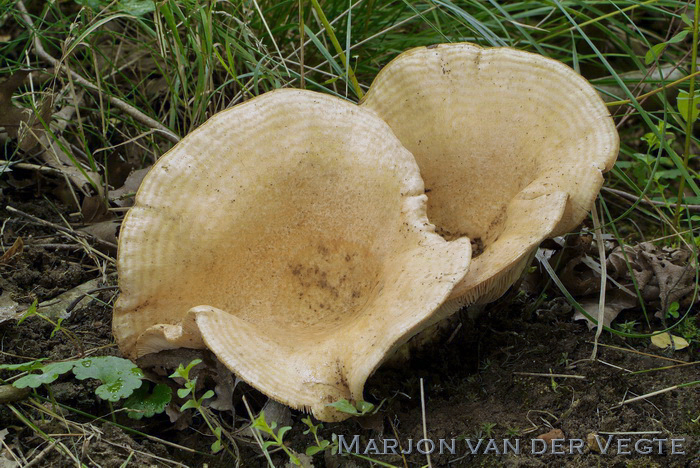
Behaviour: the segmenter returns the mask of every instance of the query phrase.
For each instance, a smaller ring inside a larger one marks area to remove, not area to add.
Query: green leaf
[[[183,412],[187,410],[188,409],[197,408],[197,403],[195,400],[191,399],[189,400],[188,400],[180,407],[180,411]]]
[[[114,9],[136,16],[141,16],[155,11],[155,4],[153,0],[121,0],[114,5]],[[112,2],[108,0],[74,0],[77,4],[88,7],[94,11],[99,12],[110,5]]]
[[[675,35],[674,37],[667,41],[667,44],[673,44],[678,43],[684,40],[687,35],[688,35],[690,31],[686,30],[682,30],[682,31]]]
[[[209,390],[205,392],[205,393],[201,398],[200,400],[203,400],[211,398],[215,395],[214,391],[210,390]]]
[[[179,377],[185,379],[183,380],[189,381],[189,373],[193,367],[201,363],[203,361],[200,359],[193,359],[185,368],[181,363],[178,367],[174,373],[169,376],[171,378],[175,378]]]
[[[42,374],[29,374],[13,382],[13,386],[17,388],[24,388],[28,387],[32,388],[36,388],[43,384],[48,384],[54,382],[59,376],[71,371],[74,367],[77,361],[69,361],[65,362],[59,362],[48,364],[39,368]]]
[[[277,434],[277,438],[281,441],[283,440],[285,434],[290,430],[291,430],[291,426],[284,426],[279,429]]]
[[[667,315],[674,318],[678,318],[679,316],[679,307],[680,307],[678,302],[673,302],[669,307],[667,313]]]
[[[307,448],[305,452],[307,456],[312,456],[323,450],[323,448],[319,446],[311,446]]]
[[[157,384],[150,393],[149,386],[144,380],[142,384],[125,402],[123,406],[128,409],[128,418],[140,420],[144,417],[151,417],[164,411],[167,405],[171,400],[172,396],[172,392],[171,388],[163,384]]]
[[[35,299],[29,308],[22,316],[18,321],[16,325],[20,325],[24,321],[31,316],[36,314],[37,312],[38,299]]]
[[[191,388],[181,388],[177,390],[177,393],[180,398],[184,398],[188,396],[191,392]]]
[[[113,356],[105,356],[101,357],[86,358],[78,362],[72,370],[78,380],[83,380],[89,378],[100,380],[102,383],[95,391],[96,395],[103,399],[114,402],[130,396],[135,390],[141,386],[143,376],[143,372],[131,361]]]
[[[664,43],[657,44],[651,47],[649,51],[645,54],[645,65],[651,64],[655,59],[661,55],[667,46],[667,42],[662,42]]]
[[[264,442],[262,446],[263,448],[263,450],[267,450],[269,447],[274,446],[279,446],[279,444],[275,441],[266,441],[268,442]]]
[[[684,24],[691,28],[693,27],[693,21],[687,13],[683,13],[681,16],[681,20],[682,20]]]
[[[31,371],[40,369],[44,366],[43,362],[47,358],[40,358],[42,359],[27,362],[18,364],[8,364],[0,365],[0,370],[21,371]]]
[[[359,401],[357,404],[357,408],[360,412],[363,415],[368,413],[374,410],[375,406],[375,405],[369,402],[363,401]]]
[[[682,118],[687,121],[690,105],[692,108],[692,112],[690,117],[690,121],[693,122],[698,119],[700,112],[700,90],[696,90],[692,99],[690,99],[688,91],[680,90],[677,97],[677,104],[679,112]]]
[[[343,413],[354,415],[358,415],[360,414],[355,406],[346,399],[342,399],[336,402],[326,405],[334,408],[339,411]]]
[[[65,318],[59,318],[57,321],[56,325],[52,331],[50,335],[50,338],[53,338],[58,331],[61,330],[61,326],[64,319]]]
[[[155,2],[152,0],[123,0],[118,3],[118,9],[125,12],[135,16],[143,16],[154,11],[155,11]]]

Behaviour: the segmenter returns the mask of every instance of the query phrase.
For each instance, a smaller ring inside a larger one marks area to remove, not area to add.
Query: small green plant
[[[369,402],[360,400],[354,405],[346,399],[343,399],[327,405],[343,413],[355,416],[362,416],[376,414],[384,403],[384,400],[377,406]]]
[[[493,436],[494,430],[497,424],[493,423],[486,422],[482,424],[480,428],[480,432],[488,438],[490,438]]]
[[[41,359],[20,364],[0,365],[0,370],[27,372],[27,374],[15,380],[12,385],[18,388],[30,388],[35,389],[43,385],[50,389],[49,385],[55,381],[62,375],[72,372],[77,380],[95,379],[100,381],[101,385],[96,388],[95,394],[110,404],[126,398],[124,406],[129,412],[129,418],[140,419],[144,416],[150,417],[163,412],[171,397],[171,389],[164,385],[157,385],[151,394],[148,390],[148,384],[143,380],[144,376],[142,371],[129,360],[113,356],[100,356],[60,362],[44,363],[45,359]]]
[[[129,360],[112,356],[102,356],[44,364],[43,360],[38,360],[16,365],[0,365],[0,370],[13,370],[29,372],[28,374],[14,381],[12,385],[18,388],[34,388],[54,382],[58,377],[72,371],[77,379],[82,380],[90,378],[99,380],[103,383],[95,391],[96,395],[105,400],[112,402],[129,397],[135,390],[141,386],[143,375],[142,371]]]
[[[211,420],[203,408],[202,404],[204,400],[211,398],[215,395],[214,391],[208,390],[199,398],[196,397],[196,387],[197,377],[191,378],[190,375],[192,368],[201,363],[202,359],[195,359],[186,366],[180,364],[174,373],[170,375],[170,378],[180,378],[184,380],[183,388],[177,389],[177,395],[181,398],[189,398],[180,408],[181,413],[191,408],[196,410],[202,417],[209,428],[216,438],[216,440],[211,446],[212,453],[217,453],[223,449],[222,438],[222,427]]]
[[[161,384],[157,384],[149,391],[150,385],[144,381],[140,387],[124,402],[123,406],[128,409],[127,417],[139,420],[145,417],[149,418],[163,412],[170,401],[172,397],[172,390],[167,385]]]
[[[559,385],[555,380],[553,376],[550,378],[551,382],[551,387],[553,391],[553,392],[557,393]],[[552,373],[551,367],[549,370],[550,374]]]
[[[506,430],[506,436],[509,438],[515,438],[520,436],[520,430],[521,429],[508,427]]]
[[[678,302],[674,302],[670,304],[666,313],[666,317],[668,318],[670,317],[675,319],[679,318],[679,309],[680,307]]]
[[[626,333],[630,333],[630,334],[635,332],[635,328],[638,324],[638,322],[633,320],[631,321],[626,321],[622,323],[618,324],[616,324],[616,328],[622,332]]]
[[[264,411],[260,411],[259,415],[253,420],[252,427],[269,436],[272,440],[265,441],[262,445],[262,449],[269,455],[268,449],[271,447],[276,447],[283,450],[287,455],[292,463],[298,466],[301,466],[301,461],[299,458],[298,454],[290,449],[285,445],[283,440],[285,435],[291,428],[291,426],[285,426],[281,427],[276,431],[277,425],[274,421],[268,424],[266,420]]]
[[[700,328],[697,324],[697,317],[688,317],[680,323],[678,327],[678,333],[686,339],[690,343],[700,344]]]
[[[316,425],[312,422],[311,418],[307,416],[308,417],[302,418],[302,422],[309,428],[303,432],[306,434],[312,434],[314,438],[316,445],[308,447],[305,452],[307,456],[312,456],[327,449],[331,446],[331,442],[327,440],[323,439],[319,439],[318,431],[323,427],[322,422]]]
[[[64,318],[59,318],[55,321],[38,311],[38,301],[36,298],[29,308],[24,313],[18,321],[16,325],[21,325],[28,317],[36,316],[54,326],[49,338],[53,338],[59,332],[66,336],[70,341],[74,343],[79,350],[81,355],[83,355],[84,348],[81,340],[72,332],[62,326]]]
[[[558,367],[559,366],[563,366],[565,367],[569,365],[569,359],[568,352],[562,352],[557,362]]]

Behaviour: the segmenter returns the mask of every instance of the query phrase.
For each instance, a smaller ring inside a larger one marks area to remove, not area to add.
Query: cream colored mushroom
[[[310,409],[320,420],[338,420],[347,417],[325,405],[340,399],[361,400],[364,383],[384,358],[418,332],[444,317],[435,312],[467,272],[471,251],[466,237],[448,242],[435,233],[426,216],[426,198],[417,164],[384,122],[369,111],[336,98],[307,91],[279,89],[217,114],[171,149],[146,176],[120,231],[118,261],[120,296],[114,309],[114,333],[121,351],[132,358],[174,347],[208,348],[238,376],[277,401],[298,408]]]
[[[428,195],[428,218],[446,238],[465,235],[483,244],[483,252],[474,258],[468,274],[452,293],[452,306],[489,302],[501,296],[521,273],[537,246],[543,239],[563,234],[575,228],[588,213],[603,182],[602,173],[611,169],[618,153],[618,134],[604,103],[590,84],[573,70],[561,63],[538,55],[508,48],[484,49],[472,44],[459,43],[418,48],[402,53],[386,66],[375,79],[362,104],[387,122],[404,146],[412,152],[418,162]]]

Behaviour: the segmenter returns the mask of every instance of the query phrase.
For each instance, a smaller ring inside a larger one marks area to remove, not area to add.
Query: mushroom
[[[376,112],[392,129],[404,146],[412,152],[419,165],[428,196],[428,218],[447,239],[467,235],[479,244],[466,278],[454,289],[450,304],[453,308],[476,303],[486,303],[499,298],[520,275],[542,240],[568,232],[580,224],[591,208],[603,181],[602,173],[611,169],[617,156],[619,142],[615,126],[602,100],[592,86],[576,72],[560,62],[534,54],[507,48],[482,48],[467,42],[415,48],[402,53],[379,72],[361,105]]]
[[[472,252],[468,238],[447,241],[436,233],[426,217],[426,197],[417,164],[384,122],[371,112],[336,98],[300,89],[272,91],[216,115],[165,154],[144,179],[120,232],[118,258],[120,296],[115,306],[113,328],[120,350],[132,359],[172,347],[209,348],[232,372],[270,397],[291,407],[309,410],[320,420],[341,420],[347,416],[326,405],[341,399],[361,401],[364,382],[386,357],[421,330],[443,318],[438,309],[466,273]]]

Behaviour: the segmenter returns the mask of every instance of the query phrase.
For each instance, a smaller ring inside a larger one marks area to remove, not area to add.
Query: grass
[[[15,96],[15,102],[39,115],[47,103],[54,104],[54,123],[41,122],[41,128],[52,129],[43,149],[59,148],[71,161],[54,167],[66,172],[66,164],[75,166],[73,178],[83,177],[92,190],[72,183],[74,210],[79,211],[78,199],[86,194],[107,195],[122,166],[148,167],[175,142],[215,113],[264,92],[281,87],[302,87],[358,102],[383,64],[408,48],[444,42],[469,41],[486,47],[506,46],[535,52],[564,62],[586,76],[606,98],[621,136],[620,156],[599,199],[602,229],[621,245],[649,241],[692,249],[697,269],[700,192],[698,170],[700,135],[694,110],[699,105],[697,53],[700,4],[677,0],[613,1],[552,0],[548,1],[355,0],[211,1],[196,0],[130,1],[85,0],[48,2],[0,0],[0,80],[23,68],[37,71]],[[30,153],[0,134],[3,171],[15,164],[31,164]],[[607,330],[630,337],[649,337],[652,311],[644,311],[644,321]],[[693,311],[688,307],[666,329],[690,327],[686,321]],[[575,306],[576,302],[551,270],[552,278]],[[107,260],[92,254],[96,265],[104,271]],[[57,450],[71,452],[60,443]]]

